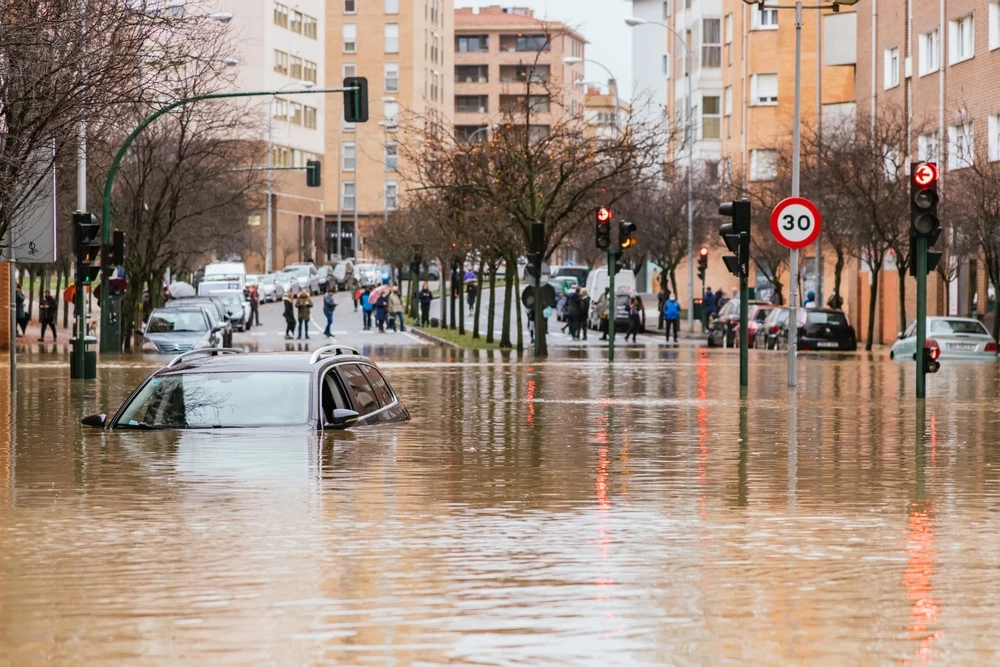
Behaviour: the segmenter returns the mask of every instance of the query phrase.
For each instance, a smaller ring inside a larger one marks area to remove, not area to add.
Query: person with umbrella
[[[388,299],[385,293],[380,290],[375,290],[369,297],[370,301],[377,291],[378,295],[375,300],[374,307],[375,317],[377,326],[380,333],[385,333],[385,328],[387,320]]]

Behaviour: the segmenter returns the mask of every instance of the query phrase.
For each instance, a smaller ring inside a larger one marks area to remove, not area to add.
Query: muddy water
[[[415,417],[411,425],[322,436],[291,432],[99,434],[77,426],[78,415],[117,405],[150,368],[125,364],[103,370],[99,382],[71,389],[63,371],[38,357],[23,363],[14,441],[0,460],[0,665],[45,664],[585,664],[996,664],[1000,658],[1000,428],[998,366],[949,364],[931,379],[926,409],[914,408],[911,368],[879,358],[805,358],[797,397],[788,398],[781,356],[755,356],[750,399],[739,401],[733,354],[684,351],[626,353],[610,379],[605,361],[571,352],[544,364],[432,351],[379,359]]]

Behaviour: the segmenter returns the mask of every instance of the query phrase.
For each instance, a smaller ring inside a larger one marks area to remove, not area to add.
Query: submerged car
[[[374,362],[348,347],[331,345],[320,348],[311,354],[266,353],[250,354],[230,349],[192,351],[174,358],[167,366],[156,371],[137,387],[117,412],[109,418],[104,414],[90,415],[82,420],[83,425],[110,430],[242,428],[276,427],[321,430],[336,430],[359,426],[409,421],[410,415]]]
[[[183,352],[208,348],[221,348],[223,343],[224,328],[213,319],[205,306],[192,306],[184,308],[177,307],[167,308],[160,308],[153,310],[142,332],[144,341],[141,348],[143,352],[163,353],[168,352]]]
[[[797,345],[799,351],[812,350],[816,351],[825,350],[857,351],[856,332],[843,311],[824,308],[802,308],[797,310]],[[787,350],[789,321],[786,316],[779,338]]]
[[[789,314],[789,309],[784,307],[775,307],[768,311],[766,317],[757,329],[751,345],[756,348],[775,349],[778,347],[782,333],[782,328],[786,322]]]
[[[998,351],[997,344],[981,321],[969,318],[952,317],[926,317],[926,346],[939,348],[941,359],[996,360]],[[913,359],[916,351],[916,322],[912,322],[905,331],[898,334],[898,339],[890,351],[890,358],[909,360]]]
[[[223,342],[221,347],[231,347],[232,341],[233,327],[228,315],[225,305],[218,296],[199,296],[195,297],[174,298],[164,304],[163,308],[181,308],[200,307],[207,310],[213,322],[213,327],[218,326],[222,327]]]

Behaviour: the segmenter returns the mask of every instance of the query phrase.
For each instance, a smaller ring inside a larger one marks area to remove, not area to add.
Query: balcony
[[[537,35],[500,35],[500,51],[503,53],[531,53],[546,52],[551,50],[551,44],[550,37],[544,34]]]
[[[535,83],[544,83],[550,80],[551,69],[549,65],[502,65],[500,68],[500,83],[520,83],[528,81]]]

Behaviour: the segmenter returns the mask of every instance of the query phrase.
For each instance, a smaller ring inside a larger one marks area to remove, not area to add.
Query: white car
[[[382,284],[382,274],[379,266],[373,263],[356,264],[354,270],[354,274],[359,283],[363,287],[374,287]]]
[[[319,294],[320,290],[319,284],[320,280],[315,267],[307,264],[297,264],[286,267],[283,271],[283,273],[290,275],[295,286],[292,293],[296,293],[303,290],[307,291],[310,295]]]
[[[259,300],[264,303],[278,301],[282,299],[285,293],[280,283],[274,274],[262,275],[257,278],[257,283],[259,296]]]
[[[297,283],[295,282],[293,274],[285,272],[279,272],[272,274],[274,276],[276,285],[280,288],[282,296],[280,298],[287,294],[294,295],[297,291]]]
[[[983,324],[976,319],[956,317],[926,317],[926,346],[939,348],[941,359],[988,360],[996,361],[998,352],[998,346]],[[904,331],[898,334],[898,339],[891,349],[890,358],[902,360],[914,360],[916,351],[916,321]]]

